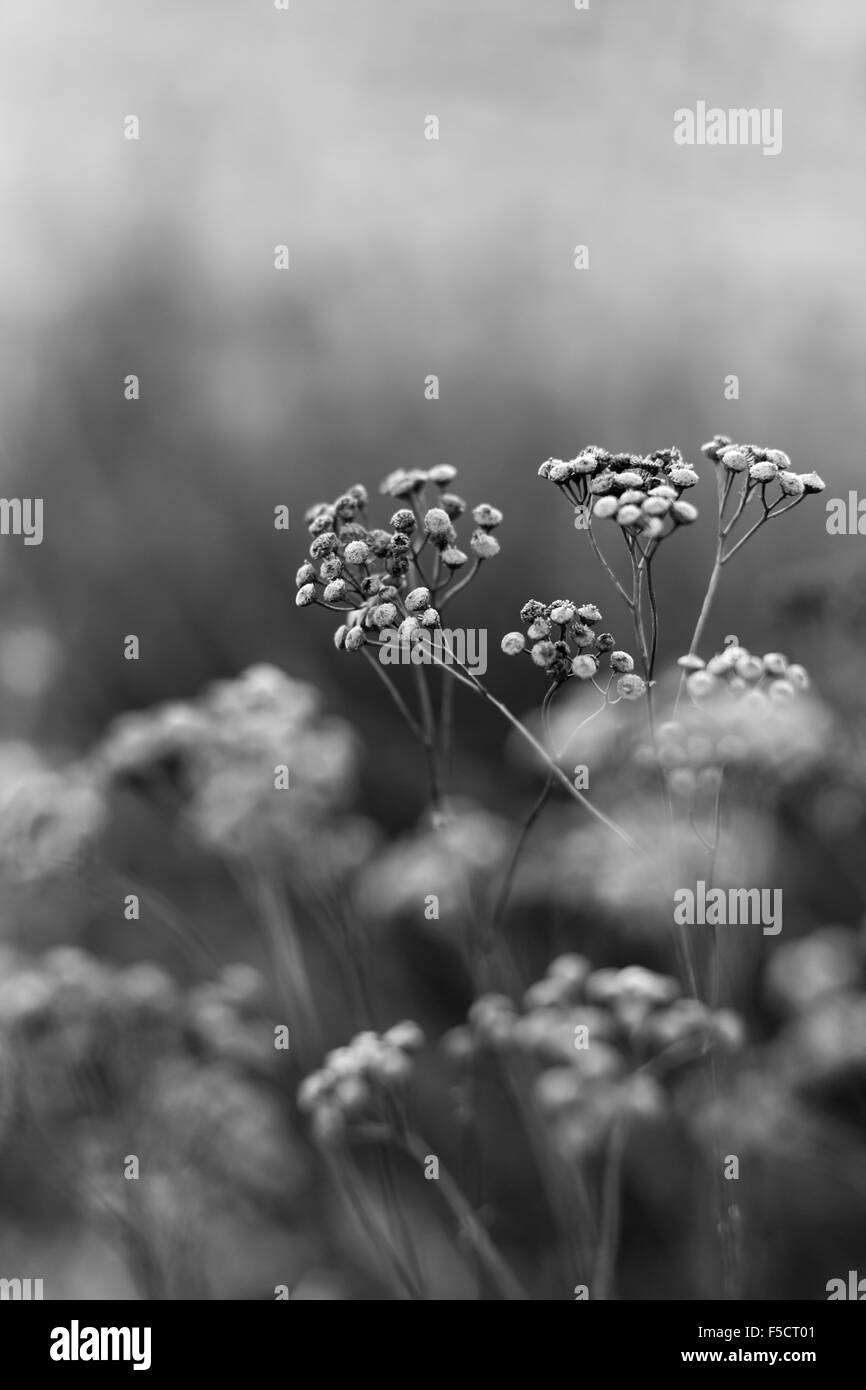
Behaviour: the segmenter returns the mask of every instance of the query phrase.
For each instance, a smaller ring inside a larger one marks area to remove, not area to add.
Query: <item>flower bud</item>
[[[679,500],[672,503],[671,508],[671,513],[677,523],[684,524],[688,524],[694,522],[698,516],[698,512],[695,506],[690,503]]]
[[[431,595],[429,589],[423,586],[414,589],[405,597],[405,605],[407,612],[412,613],[422,611],[430,606]]]
[[[630,673],[634,671],[634,661],[630,654],[623,651],[613,651],[610,655],[609,660],[611,668],[615,671],[621,673]]]
[[[747,469],[753,460],[749,451],[739,446],[726,449],[721,455],[720,460],[723,466],[731,472],[741,472]]]
[[[775,463],[767,461],[760,461],[751,465],[749,469],[749,477],[754,483],[765,484],[773,481],[779,471]]]
[[[474,553],[482,560],[490,560],[500,553],[500,543],[488,532],[479,528],[471,535],[470,546]]]
[[[778,481],[782,492],[785,496],[794,497],[802,496],[805,491],[805,485],[800,475],[783,469],[778,476]]]
[[[593,507],[592,515],[603,519],[613,517],[616,515],[619,506],[618,499],[612,495],[605,495],[598,498]]]
[[[364,541],[358,540],[354,540],[347,544],[344,551],[344,556],[345,562],[351,565],[361,565],[366,563],[370,554],[368,545]]]
[[[647,687],[643,678],[635,674],[627,674],[620,677],[617,683],[617,689],[620,697],[628,701],[637,700],[645,694]]]
[[[446,486],[456,478],[457,474],[457,469],[451,465],[445,463],[436,465],[429,470],[427,476],[430,481],[441,488]]]
[[[525,650],[526,640],[522,633],[514,631],[504,635],[501,642],[501,650],[508,655],[517,655]]]
[[[687,464],[679,464],[671,467],[668,471],[668,478],[673,485],[678,488],[687,488],[696,485],[699,481],[699,476],[695,469]]]
[[[590,679],[595,675],[598,669],[597,663],[593,657],[587,654],[582,654],[575,657],[571,664],[571,669],[573,674],[580,679]]]
[[[475,507],[472,514],[476,525],[486,530],[493,529],[501,524],[503,520],[503,513],[497,508],[485,503]]]
[[[316,591],[313,584],[305,584],[296,592],[296,606],[301,607],[308,606],[314,602],[316,597]]]
[[[308,562],[304,562],[297,571],[296,576],[296,588],[301,588],[310,584],[316,579],[316,571],[314,566]]]

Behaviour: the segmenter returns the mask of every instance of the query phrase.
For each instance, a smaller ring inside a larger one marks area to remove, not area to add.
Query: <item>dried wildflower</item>
[[[526,646],[526,639],[522,633],[518,632],[509,632],[503,637],[501,643],[501,650],[507,655],[516,655],[524,651]]]
[[[296,606],[301,607],[308,606],[316,601],[316,591],[313,584],[307,583],[297,591],[295,600]]]
[[[429,470],[427,475],[430,481],[440,488],[447,486],[457,475],[457,470],[454,466],[443,463],[435,466]]]
[[[302,588],[314,582],[316,578],[316,571],[314,566],[308,562],[304,562],[297,571],[296,576],[296,588]]]
[[[346,582],[340,578],[335,578],[328,583],[323,592],[323,600],[327,603],[333,603],[341,601],[346,596],[347,590]]]
[[[575,657],[572,662],[571,668],[574,675],[581,679],[590,679],[595,675],[598,669],[598,665],[595,659],[589,655],[583,654]]]
[[[441,551],[442,562],[450,569],[454,570],[460,568],[467,563],[468,557],[462,550],[455,546],[449,546]]]
[[[623,674],[634,672],[634,660],[629,654],[621,651],[613,651],[610,655],[609,660],[611,669]]]
[[[635,674],[625,674],[617,681],[617,689],[620,697],[626,700],[637,700],[645,694],[647,687],[646,682],[639,676]]]
[[[411,509],[403,508],[394,513],[390,520],[390,525],[393,531],[410,534],[415,530],[417,524],[415,515]]]
[[[404,601],[405,606],[408,613],[415,613],[427,609],[431,603],[431,595],[429,589],[423,586],[412,590],[406,597]]]
[[[530,654],[532,659],[535,664],[543,668],[549,667],[556,657],[556,649],[553,643],[549,641],[541,641],[534,644],[531,649]]]
[[[472,515],[477,526],[485,530],[494,529],[503,523],[503,514],[499,509],[485,503],[474,507]]]
[[[461,497],[452,493],[443,493],[440,499],[440,506],[447,514],[452,521],[463,515],[466,510],[466,501]]]
[[[352,540],[346,546],[344,552],[344,558],[345,562],[351,565],[363,565],[368,561],[370,554],[370,550],[366,542],[361,540]]]
[[[500,545],[497,539],[484,530],[478,529],[471,535],[470,546],[474,553],[482,560],[490,560],[500,553]]]
[[[450,518],[442,508],[430,508],[426,513],[423,520],[424,531],[432,539],[440,539],[445,540],[451,533],[453,529]]]

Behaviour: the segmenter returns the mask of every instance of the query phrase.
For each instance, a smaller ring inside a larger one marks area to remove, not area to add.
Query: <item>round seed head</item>
[[[510,656],[519,654],[525,650],[526,644],[526,640],[523,634],[515,631],[505,634],[501,641],[501,650],[506,654]]]
[[[613,651],[610,655],[609,660],[611,668],[618,673],[627,674],[633,672],[634,668],[634,661],[630,654],[623,651]]]
[[[305,584],[296,592],[296,606],[301,607],[308,606],[314,602],[316,597],[316,591],[313,584]]]
[[[408,613],[416,613],[425,610],[430,606],[431,598],[430,590],[422,586],[414,589],[405,597],[405,606]]]
[[[482,560],[488,560],[496,557],[500,551],[500,545],[497,539],[488,532],[479,528],[473,532],[470,542],[471,550]]]
[[[643,696],[647,688],[645,681],[637,674],[625,674],[618,679],[617,688],[620,697],[628,701],[637,700]]]
[[[618,499],[611,494],[607,494],[598,498],[593,507],[592,515],[603,519],[614,517],[618,511],[619,505]]]
[[[351,565],[362,565],[366,563],[370,553],[368,545],[364,541],[358,540],[353,540],[345,547],[344,554],[344,558],[347,563]]]
[[[590,655],[586,654],[580,654],[574,658],[571,664],[571,669],[573,674],[580,679],[590,679],[596,674],[598,667],[596,660]]]

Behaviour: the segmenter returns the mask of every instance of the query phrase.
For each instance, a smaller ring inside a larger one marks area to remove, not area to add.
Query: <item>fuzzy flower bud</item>
[[[556,650],[554,644],[548,641],[542,641],[533,645],[530,652],[531,657],[534,663],[539,666],[545,668],[551,664],[556,656]]]
[[[641,510],[639,506],[633,504],[629,504],[624,506],[620,506],[616,517],[617,523],[622,527],[633,525],[640,521],[641,517]]]
[[[428,607],[421,616],[420,621],[422,627],[429,629],[439,628],[441,622],[439,613],[434,607]]]
[[[345,547],[344,556],[346,563],[353,565],[362,565],[367,562],[369,555],[369,548],[365,542],[358,540],[353,540]]]
[[[520,610],[520,617],[522,622],[529,623],[536,619],[541,617],[546,614],[546,605],[537,600],[533,599],[526,602]]]
[[[503,521],[503,513],[497,508],[485,503],[475,507],[472,513],[475,524],[485,530],[497,528]]]
[[[777,465],[775,463],[765,460],[753,463],[749,469],[749,477],[754,483],[764,484],[772,482],[779,472]]]
[[[331,603],[338,602],[346,596],[347,586],[344,580],[340,578],[334,578],[325,588],[323,594],[323,598],[326,603]]]
[[[467,563],[468,555],[456,546],[447,546],[441,553],[442,560],[446,567],[453,570],[460,568]]]
[[[598,498],[593,507],[593,515],[603,519],[614,517],[618,510],[619,504],[618,500],[615,496],[608,494]]]
[[[673,485],[679,488],[687,488],[696,485],[699,481],[699,476],[695,469],[687,464],[679,464],[671,467],[668,471],[668,478]]]
[[[410,534],[415,529],[416,523],[416,519],[414,514],[410,508],[401,508],[394,513],[389,523],[393,531]]]
[[[583,604],[577,610],[577,615],[584,623],[591,624],[598,623],[602,618],[602,614],[595,604]]]
[[[598,667],[594,658],[587,654],[580,654],[574,658],[571,665],[572,673],[577,677],[581,679],[590,679],[596,674]]]
[[[501,641],[501,649],[505,654],[510,656],[519,654],[525,650],[526,640],[523,634],[515,631],[505,634]]]
[[[316,571],[314,566],[308,562],[304,562],[297,571],[295,579],[296,584],[296,588],[301,588],[310,584],[316,579]]]
[[[625,674],[617,681],[617,689],[620,697],[626,700],[637,700],[643,696],[647,688],[645,681],[637,674]]]
[[[767,673],[773,676],[780,677],[786,675],[787,671],[787,659],[783,654],[776,652],[772,652],[764,655],[763,662],[764,668]]]
[[[471,549],[479,559],[488,560],[499,554],[501,548],[499,542],[485,530],[479,528],[473,532],[470,542]]]
[[[445,511],[441,508],[430,508],[424,516],[424,529],[426,534],[432,538],[446,538],[452,528],[450,519]]]
[[[427,476],[430,481],[441,488],[446,486],[453,481],[457,474],[457,469],[451,465],[444,463],[435,466],[429,470]]]
[[[561,600],[550,606],[549,617],[552,623],[564,625],[572,621],[575,616],[575,609],[572,603],[567,600]]]
[[[791,470],[791,459],[784,451],[776,449],[770,449],[765,451],[765,459],[769,462],[776,465],[779,470]]]
[[[390,629],[395,625],[397,618],[397,608],[392,602],[384,602],[371,610],[370,619],[373,626],[379,629]]]
[[[778,479],[779,485],[783,494],[790,497],[797,497],[803,495],[805,491],[805,485],[802,479],[799,475],[787,470],[784,470],[779,472]]]
[[[634,660],[629,654],[623,651],[612,651],[609,658],[611,668],[616,672],[626,674],[634,671]]]
[[[429,589],[423,586],[414,589],[406,596],[405,605],[407,612],[412,613],[416,613],[427,609],[430,605],[431,597]]]
[[[345,650],[349,652],[353,652],[361,648],[366,643],[366,638],[362,629],[360,626],[354,626],[347,632],[345,640]]]
[[[339,543],[337,535],[329,530],[315,537],[310,546],[310,554],[313,559],[320,561],[331,555],[336,553]]]
[[[731,472],[741,472],[749,468],[752,461],[752,455],[748,450],[738,446],[734,446],[726,449],[721,455],[721,462],[724,467]]]
[[[308,606],[314,602],[316,597],[316,592],[313,584],[305,584],[296,592],[296,606],[301,607]]]
[[[803,482],[805,491],[811,493],[817,493],[822,491],[826,488],[826,484],[822,478],[815,472],[810,472],[799,475]]]
[[[442,508],[452,520],[459,518],[465,512],[467,504],[463,498],[453,493],[444,493],[440,499],[440,504]]]
[[[684,524],[689,524],[695,521],[699,515],[696,507],[690,503],[678,500],[672,503],[671,508],[671,513],[677,523]]]

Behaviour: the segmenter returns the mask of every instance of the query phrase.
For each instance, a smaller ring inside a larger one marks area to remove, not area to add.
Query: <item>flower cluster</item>
[[[662,1113],[667,1102],[657,1076],[666,1073],[671,1062],[691,1058],[713,1046],[733,1051],[742,1044],[740,1019],[726,1009],[714,1012],[695,999],[681,997],[677,981],[639,966],[593,970],[587,959],[573,953],[553,960],[544,978],[529,987],[520,1008],[506,995],[488,994],[474,1001],[466,1025],[447,1034],[442,1045],[450,1056],[464,1065],[480,1054],[494,1052],[507,1063],[522,1058],[532,1063],[534,1101],[552,1128],[555,1143],[573,1158],[594,1151],[604,1140],[615,1119]]]
[[[249,1074],[274,1071],[273,1032],[264,1012],[265,982],[260,973],[245,965],[228,966],[216,980],[184,992],[160,966],[145,962],[118,968],[76,947],[64,946],[33,957],[4,947],[0,955],[0,1052],[15,1059],[9,1078],[18,1108],[26,1104],[35,1114],[61,1119],[73,1116],[100,1098],[111,1097],[111,1107],[122,1105],[148,1085],[152,1069],[167,1060],[229,1064]]]
[[[413,1069],[413,1055],[424,1043],[423,1032],[416,1023],[407,1020],[395,1025],[381,1035],[371,1030],[359,1033],[345,1046],[339,1047],[326,1054],[323,1067],[307,1076],[299,1088],[297,1099],[299,1109],[310,1115],[313,1135],[319,1144],[333,1145],[344,1139],[351,1124],[388,1118],[388,1104],[409,1080]]]
[[[320,696],[313,686],[296,680],[274,666],[262,664],[248,668],[235,679],[216,682],[197,701],[167,703],[148,710],[126,714],[114,723],[94,756],[95,767],[106,783],[132,784],[140,788],[167,787],[175,794],[197,839],[210,847],[231,856],[260,850],[305,853],[329,815],[345,804],[354,776],[357,748],[347,723],[323,716]],[[288,768],[288,791],[275,791],[275,768]],[[350,852],[358,834],[354,828],[345,843]]]
[[[61,770],[54,770],[26,743],[10,742],[0,745],[0,873],[14,883],[29,883],[50,878],[76,868],[87,858],[107,823],[107,810],[100,786],[85,764],[73,764]]]
[[[506,655],[516,655],[527,651],[535,664],[543,669],[551,679],[560,684],[574,677],[584,680],[594,680],[606,659],[611,679],[616,675],[618,695],[623,699],[636,700],[646,692],[646,683],[635,671],[634,658],[624,651],[617,650],[614,635],[596,630],[602,619],[601,611],[593,603],[577,604],[569,599],[558,599],[547,605],[534,599],[524,604],[519,614],[527,632],[513,631],[502,637],[501,648]]]
[[[810,680],[806,670],[775,651],[758,657],[734,642],[707,662],[695,655],[683,656],[678,663],[686,674],[685,686],[690,701],[681,708],[677,717],[658,726],[656,744],[639,749],[639,762],[659,764],[666,773],[671,791],[690,797],[704,789],[714,793],[718,783],[718,770],[722,767],[761,767],[788,781],[816,763],[825,748],[829,721],[822,707],[808,695]]]
[[[760,491],[762,496],[771,498],[770,507],[787,499],[797,500],[808,494],[819,493],[825,489],[826,484],[816,472],[797,473],[792,470],[790,457],[784,451],[750,444],[736,444],[726,436],[718,434],[702,446],[702,451],[726,476],[725,481],[734,481],[737,475],[743,476],[745,493]]]
[[[810,684],[807,672],[801,665],[789,662],[783,654],[776,652],[766,653],[763,657],[754,655],[736,642],[732,642],[706,662],[694,654],[681,657],[677,664],[687,673],[686,687],[693,702],[702,703],[742,699],[748,709],[756,713],[766,713],[768,706],[786,704],[795,699],[798,693],[807,690]]]
[[[461,496],[446,490],[456,477],[456,469],[443,463],[428,470],[398,470],[385,479],[380,491],[404,503],[391,516],[388,530],[367,525],[368,493],[358,484],[331,503],[315,504],[305,516],[312,539],[308,559],[296,574],[296,603],[299,608],[316,604],[347,615],[333,636],[338,650],[356,651],[368,642],[378,645],[381,632],[397,630],[409,642],[440,626],[440,607],[468,578],[453,582],[457,573],[467,565],[471,556],[459,546],[455,523],[468,508]],[[471,511],[475,527],[467,544],[474,561],[469,574],[473,575],[482,562],[497,557],[501,546],[493,533],[504,519],[500,510],[484,502]],[[434,566],[428,577],[425,567],[429,556]],[[436,490],[433,498],[425,496],[428,486]]]
[[[538,475],[555,483],[574,506],[591,509],[591,518],[608,518],[630,533],[651,541],[661,541],[680,525],[695,522],[698,510],[682,496],[699,481],[699,475],[675,447],[658,450],[646,456],[628,453],[613,454],[598,446],[588,446],[571,460],[550,459],[540,465]]]

